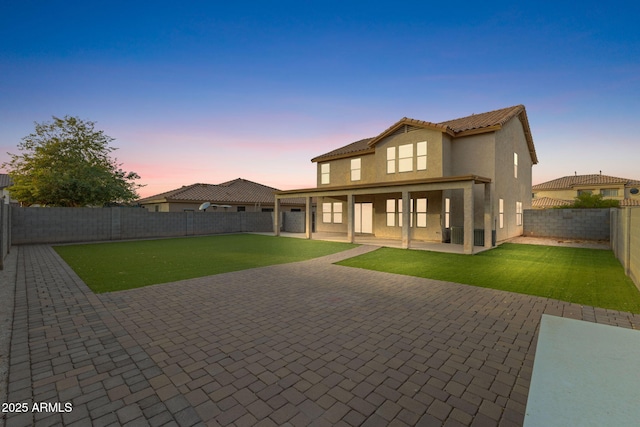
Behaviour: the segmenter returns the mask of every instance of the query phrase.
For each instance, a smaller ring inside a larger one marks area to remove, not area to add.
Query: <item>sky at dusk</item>
[[[124,170],[137,172],[146,186],[138,192],[144,197],[198,182],[215,184],[240,177],[281,189],[315,187],[315,166],[309,159],[357,140],[375,136],[403,117],[438,122],[524,103],[539,159],[533,170],[534,184],[568,175],[598,173],[640,180],[640,24],[640,2],[475,2],[235,1],[69,1],[61,2],[20,0],[0,3],[0,163],[10,160],[7,152],[18,153],[17,143],[34,130],[34,123],[70,115],[97,122],[96,127],[115,139],[116,155]]]

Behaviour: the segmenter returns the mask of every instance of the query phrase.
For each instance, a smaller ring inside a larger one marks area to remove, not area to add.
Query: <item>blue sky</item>
[[[8,160],[7,151],[15,153],[21,138],[32,132],[34,122],[48,121],[53,116],[71,115],[93,121],[111,137],[124,169],[140,173],[144,196],[198,182],[217,183],[241,177],[284,189],[315,186],[315,168],[309,159],[353,141],[378,134],[404,116],[436,122],[519,104],[525,104],[540,163],[534,167],[534,184],[574,173],[598,173],[640,179],[640,143],[637,132],[640,98],[640,5],[622,2],[533,2],[529,5],[516,2],[360,2],[251,1],[57,2],[24,0],[0,4],[0,162]]]

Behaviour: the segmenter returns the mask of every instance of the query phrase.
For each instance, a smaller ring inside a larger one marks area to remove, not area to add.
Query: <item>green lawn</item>
[[[640,313],[640,293],[631,280],[625,275],[622,267],[611,251],[590,249],[512,244],[503,244],[496,248],[473,256],[420,251],[385,248],[337,263],[341,265],[434,279],[551,298],[586,305],[635,313]]]
[[[55,250],[95,293],[109,292],[186,279],[270,265],[300,261],[339,252],[358,246],[350,244],[248,234],[229,235],[91,244],[56,246]]]

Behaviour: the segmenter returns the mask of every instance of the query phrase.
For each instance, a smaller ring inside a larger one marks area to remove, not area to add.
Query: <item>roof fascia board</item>
[[[301,194],[312,194],[315,196],[321,196],[324,194],[333,194],[338,192],[346,194],[352,192],[356,192],[359,194],[367,194],[391,192],[397,192],[401,190],[394,190],[395,187],[432,185],[441,184],[446,184],[442,189],[456,188],[460,187],[451,187],[447,185],[464,182],[471,182],[475,184],[485,184],[493,182],[490,178],[474,175],[434,178],[403,181],[395,181],[380,183],[361,184],[345,186],[325,187],[289,190],[274,192],[275,196],[283,198],[288,197],[301,197]]]
[[[455,132],[455,137],[461,137],[479,134],[484,133],[493,132],[502,129],[502,125],[498,124],[492,126],[480,128],[472,129],[456,133]]]
[[[538,164],[538,159],[537,154],[535,150],[535,145],[534,145],[529,123],[525,108],[523,106],[522,109],[517,116],[520,121],[521,122],[529,150],[531,158],[533,164]]]
[[[375,154],[375,148],[371,148],[366,150],[356,151],[349,153],[345,153],[336,155],[328,156],[319,156],[312,159],[311,160],[312,163],[315,163],[339,159],[353,157],[357,157],[362,155]]]

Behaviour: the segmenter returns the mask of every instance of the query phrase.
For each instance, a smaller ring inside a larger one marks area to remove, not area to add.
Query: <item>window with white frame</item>
[[[323,223],[331,223],[332,221],[332,203],[326,202],[322,204],[322,213]]]
[[[445,198],[445,227],[446,229],[450,228],[450,198]]]
[[[335,203],[327,202],[322,202],[322,213],[323,223],[334,223],[339,224],[343,222],[342,219],[343,207],[341,202],[333,202]]]
[[[423,141],[416,144],[416,159],[417,161],[416,166],[417,170],[427,170],[427,141]]]
[[[614,197],[618,196],[618,189],[602,189],[601,188],[600,193],[603,197]]]
[[[396,205],[396,199],[388,199],[386,202],[386,222],[387,226],[391,227],[395,227]]]
[[[501,230],[504,226],[504,201],[503,199],[499,199],[499,227]]]
[[[415,200],[416,222],[416,227],[422,228],[427,227],[427,198],[417,198]]]
[[[387,173],[395,173],[396,169],[395,163],[396,159],[396,148],[394,147],[388,147],[387,150]]]
[[[351,181],[359,181],[361,178],[361,160],[362,159],[359,158],[355,159],[351,159]]]
[[[518,179],[518,154],[516,153],[514,153],[514,178]]]
[[[321,184],[329,184],[330,182],[330,164],[328,163],[323,163],[325,164],[321,164]]]
[[[398,172],[408,172],[413,171],[413,144],[406,144],[398,147]]]
[[[333,222],[337,224],[342,223],[342,203],[340,202],[334,202],[333,205]]]
[[[522,202],[516,202],[516,224],[517,226],[521,226],[523,223],[523,211]]]

